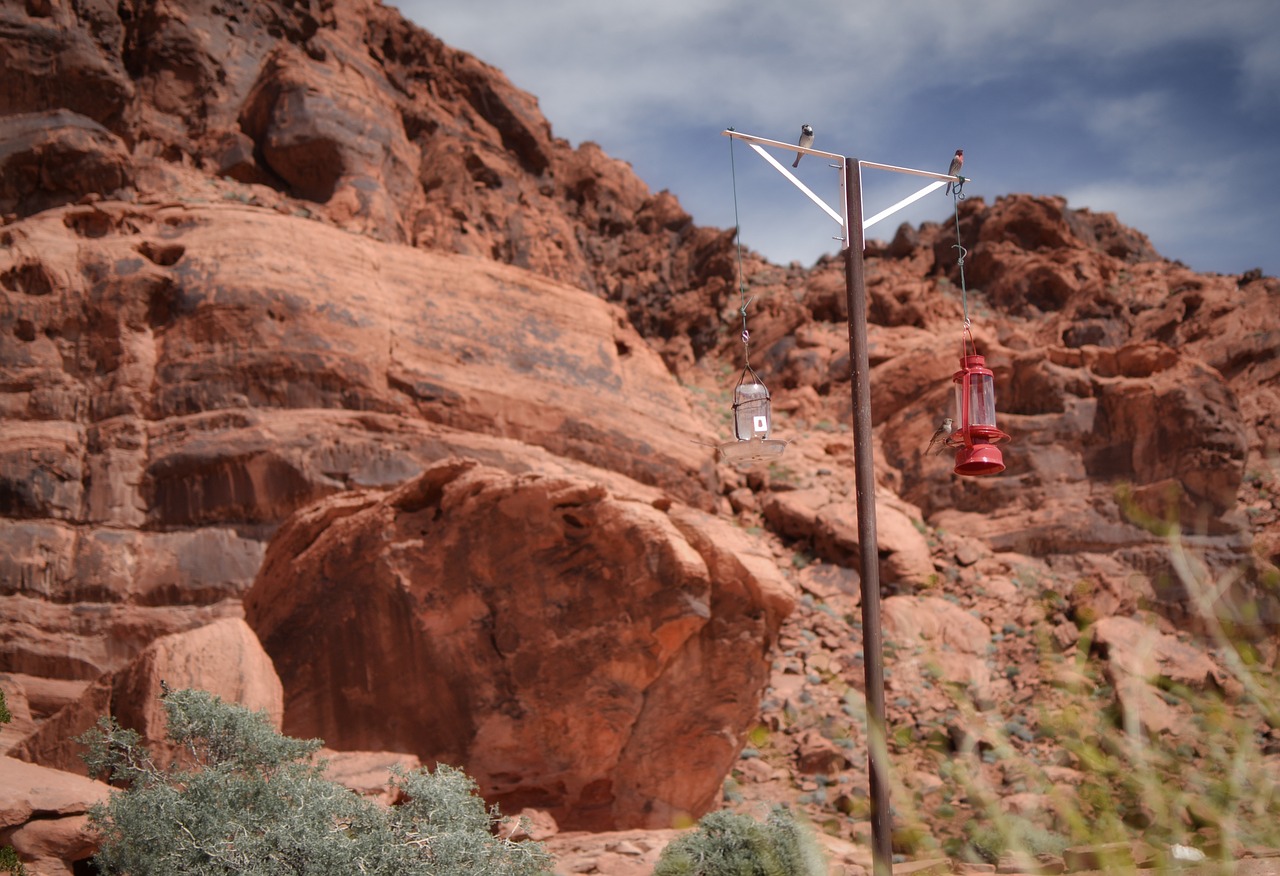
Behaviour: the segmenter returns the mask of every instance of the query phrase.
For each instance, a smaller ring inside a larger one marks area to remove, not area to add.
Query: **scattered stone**
[[[1108,870],[1151,866],[1157,855],[1157,850],[1147,844],[1140,841],[1117,842],[1075,847],[1064,850],[1062,860],[1069,872],[1093,870]]]
[[[809,730],[803,733],[797,741],[796,760],[796,768],[800,773],[810,775],[828,775],[840,772],[850,764],[846,754],[830,740],[816,731]]]
[[[1041,854],[1033,855],[1029,853],[1017,851],[1008,851],[1001,854],[996,866],[996,874],[1037,874],[1037,876],[1052,876],[1063,873],[1067,868],[1063,858],[1047,854]]]
[[[893,864],[892,869],[893,876],[946,876],[954,871],[951,860],[945,857],[938,859],[925,859]]]

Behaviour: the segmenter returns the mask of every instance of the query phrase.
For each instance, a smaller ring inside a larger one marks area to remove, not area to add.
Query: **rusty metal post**
[[[859,162],[853,158],[844,159],[847,233],[846,275],[850,354],[852,369],[851,390],[855,464],[855,484],[860,560],[861,591],[873,863],[873,876],[892,876],[891,816],[889,799],[888,758],[883,668],[883,651],[876,515],[874,465],[866,313],[866,293],[863,248],[863,211]]]

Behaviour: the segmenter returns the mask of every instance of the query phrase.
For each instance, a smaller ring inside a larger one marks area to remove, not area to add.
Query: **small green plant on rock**
[[[25,868],[12,847],[7,846],[0,849],[0,872],[12,874],[12,876],[24,876],[27,872]]]
[[[785,807],[775,807],[763,823],[744,815],[722,810],[703,816],[695,830],[674,840],[663,850],[654,872],[655,876],[824,876],[826,868],[820,849],[809,830]]]

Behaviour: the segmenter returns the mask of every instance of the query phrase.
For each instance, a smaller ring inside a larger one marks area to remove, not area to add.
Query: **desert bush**
[[[430,876],[533,876],[550,873],[550,858],[537,843],[515,843],[491,833],[498,818],[475,793],[474,783],[461,771],[445,766],[395,776],[391,781],[406,802],[387,809],[325,778],[323,762],[315,757],[321,741],[292,739],[275,732],[264,713],[255,713],[199,690],[180,690],[164,694],[169,739],[179,750],[173,764],[162,769],[137,734],[106,718],[78,740],[88,748],[83,756],[92,776],[106,778],[124,789],[90,813],[101,840],[95,863],[101,873],[133,876],[259,874]]]
[[[723,810],[703,816],[695,830],[674,840],[663,850],[655,870],[655,876],[821,876],[826,870],[820,850],[808,830],[784,806],[771,810],[763,824],[745,815]]]

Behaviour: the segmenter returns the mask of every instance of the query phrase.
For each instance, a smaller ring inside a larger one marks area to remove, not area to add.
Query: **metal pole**
[[[891,816],[889,800],[888,757],[884,693],[878,552],[869,375],[869,359],[866,320],[866,295],[863,248],[863,212],[859,161],[851,157],[844,160],[847,233],[846,276],[850,347],[852,408],[855,461],[855,482],[860,559],[862,609],[873,863],[873,876],[892,876]]]

